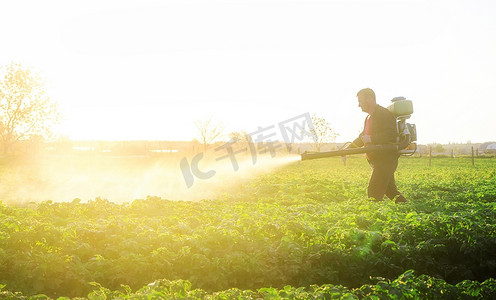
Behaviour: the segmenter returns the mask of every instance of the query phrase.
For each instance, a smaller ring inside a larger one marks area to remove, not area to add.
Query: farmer
[[[365,120],[364,129],[360,135],[352,143],[348,148],[355,148],[370,145],[376,145],[392,143],[396,143],[398,132],[397,134],[396,120],[392,113],[387,109],[377,104],[375,94],[373,90],[369,88],[364,88],[357,93],[358,105],[362,110],[368,114]],[[399,155],[396,150],[390,151],[378,151],[366,154],[367,159],[372,170],[372,174],[368,183],[367,192],[368,197],[372,198],[376,201],[382,201],[385,194],[391,200],[395,199],[396,203],[406,202],[405,197],[399,192],[395,183],[394,174],[397,168]]]

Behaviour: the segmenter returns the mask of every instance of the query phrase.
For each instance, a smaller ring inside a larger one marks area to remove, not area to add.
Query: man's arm
[[[364,144],[362,140],[362,136],[365,134],[362,132],[347,148],[356,148],[363,147],[364,145]]]
[[[365,133],[364,132],[365,129],[364,129],[360,134],[350,145],[346,147],[347,149],[350,148],[359,148],[364,146],[364,141],[363,143],[362,137],[363,137]],[[365,128],[365,126],[366,120],[365,118],[364,127]]]

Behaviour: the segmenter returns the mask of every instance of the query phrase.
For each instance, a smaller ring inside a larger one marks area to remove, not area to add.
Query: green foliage
[[[337,158],[296,163],[242,185],[213,201],[175,202],[153,197],[126,204],[118,204],[102,199],[82,203],[77,199],[69,203],[46,202],[25,207],[12,207],[0,203],[0,299],[27,299],[32,294],[41,299],[61,297],[86,297],[90,299],[151,299],[155,298],[226,299],[288,298],[293,299],[384,299],[391,295],[399,299],[445,297],[475,299],[495,297],[496,244],[496,176],[494,159],[478,161],[474,168],[468,160],[434,160],[433,167],[429,168],[426,159],[401,159],[396,181],[410,202],[398,205],[392,201],[370,202],[364,194],[369,171],[362,158],[351,158],[344,167]]]
[[[376,283],[364,285],[359,288],[351,289],[331,284],[317,285],[312,285],[308,287],[299,287],[285,286],[281,288],[261,288],[255,291],[232,288],[227,290],[209,293],[201,289],[193,289],[190,281],[180,280],[171,281],[167,280],[158,280],[133,292],[128,286],[123,286],[123,290],[109,290],[94,282],[95,289],[85,298],[73,298],[78,299],[100,300],[105,299],[205,299],[216,300],[239,299],[340,299],[451,299],[494,299],[496,295],[496,280],[489,279],[481,283],[467,280],[455,285],[450,284],[441,279],[425,275],[415,276],[413,270],[408,270],[392,281],[377,278]],[[4,292],[0,291],[0,296],[4,299],[53,299],[45,295],[25,296],[20,293]],[[71,299],[66,297],[59,297],[58,300]]]

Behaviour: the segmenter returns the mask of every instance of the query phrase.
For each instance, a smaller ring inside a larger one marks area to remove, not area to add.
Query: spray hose
[[[410,143],[410,134],[406,134],[402,142],[392,144],[376,145],[370,145],[365,147],[357,148],[349,148],[340,150],[324,152],[305,152],[301,154],[301,160],[307,160],[332,157],[368,153],[380,151],[399,151],[406,148]],[[342,148],[350,144],[346,143]]]

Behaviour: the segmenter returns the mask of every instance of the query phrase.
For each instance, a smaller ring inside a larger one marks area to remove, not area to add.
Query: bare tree
[[[339,135],[323,117],[318,117],[315,113],[312,117],[313,128],[309,129],[310,134],[309,134],[314,143],[313,145],[315,151],[320,151],[323,145],[333,142],[338,135]]]
[[[248,144],[252,142],[252,137],[245,131],[236,131],[229,133],[228,136],[231,141],[235,143],[240,147],[238,148],[247,148]]]
[[[198,130],[199,134],[199,141],[203,146],[205,151],[206,151],[209,145],[223,133],[223,127],[220,123],[214,124],[211,119],[212,118],[209,118],[203,121],[196,121],[195,124]]]
[[[0,81],[0,136],[2,140],[4,154],[7,154],[15,143],[21,140],[26,139],[33,135],[48,136],[51,132],[51,127],[58,121],[60,117],[55,105],[46,94],[44,83],[39,75],[31,70],[17,63],[11,63],[11,64],[0,68],[1,72]]]

